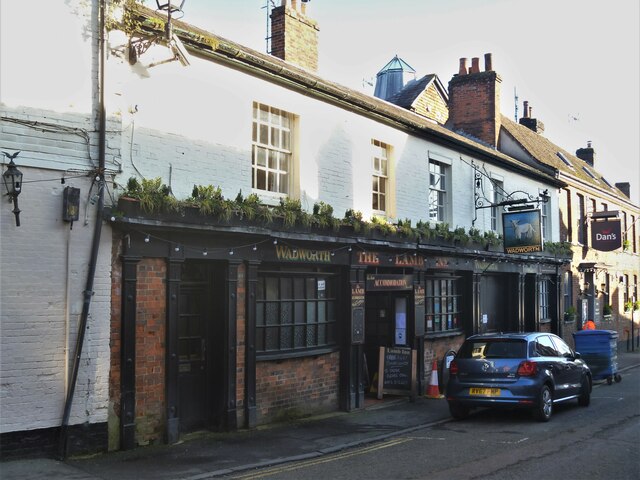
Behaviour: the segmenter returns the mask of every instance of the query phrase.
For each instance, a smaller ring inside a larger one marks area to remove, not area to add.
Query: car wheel
[[[538,405],[535,407],[534,414],[535,418],[540,421],[545,422],[549,421],[551,417],[553,408],[553,399],[551,390],[548,385],[544,385],[541,389],[538,401]]]
[[[462,406],[449,403],[449,409],[452,417],[459,420],[466,418],[469,414],[469,408],[467,407]]]
[[[580,394],[578,398],[578,405],[585,407],[589,406],[590,402],[590,384],[589,379],[585,377],[582,381],[581,385]]]

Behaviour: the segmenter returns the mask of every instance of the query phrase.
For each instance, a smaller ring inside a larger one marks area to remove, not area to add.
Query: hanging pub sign
[[[505,253],[512,254],[521,253],[540,252],[543,248],[540,210],[537,209],[533,210],[528,210],[509,212],[503,213],[503,227],[504,249]]]
[[[591,221],[591,247],[596,250],[603,251],[614,251],[622,246],[621,224],[620,219],[605,219],[607,220]]]

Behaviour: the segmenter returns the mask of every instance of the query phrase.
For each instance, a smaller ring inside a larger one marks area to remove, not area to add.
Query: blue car
[[[475,335],[466,339],[450,364],[449,379],[446,388],[446,397],[451,414],[456,419],[465,418],[473,407],[521,407],[530,409],[539,421],[549,421],[556,403],[574,400],[581,406],[589,406],[592,387],[592,376],[589,368],[578,353],[574,352],[560,337],[549,333],[537,332],[533,333],[502,333]]]

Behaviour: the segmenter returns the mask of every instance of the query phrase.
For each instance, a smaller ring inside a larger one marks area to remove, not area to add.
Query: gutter
[[[98,185],[98,198],[92,244],[86,286],[83,292],[83,305],[78,330],[70,383],[67,390],[58,446],[59,459],[66,459],[68,451],[68,425],[75,391],[87,324],[91,300],[94,293],[93,288],[99,250],[102,226],[102,212],[104,208],[105,181],[104,177],[105,165],[106,137],[106,118],[104,94],[105,81],[106,48],[105,41],[105,4],[106,0],[100,0],[98,7],[98,48],[99,58],[97,87],[99,98],[98,126],[99,130],[99,164],[94,180]]]

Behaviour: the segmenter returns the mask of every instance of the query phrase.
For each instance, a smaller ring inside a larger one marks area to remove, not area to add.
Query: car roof
[[[509,333],[497,332],[478,334],[470,336],[467,340],[476,340],[499,339],[528,340],[531,340],[539,336],[544,335],[554,335],[546,332],[511,332]]]

